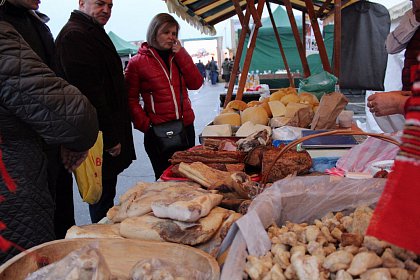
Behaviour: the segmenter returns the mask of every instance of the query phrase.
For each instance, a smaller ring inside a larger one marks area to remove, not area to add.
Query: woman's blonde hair
[[[148,28],[146,37],[147,43],[151,46],[156,48],[157,47],[157,43],[156,38],[159,28],[166,24],[170,26],[176,26],[177,31],[177,35],[178,33],[180,28],[179,24],[175,19],[175,18],[170,15],[166,13],[160,13],[155,16],[150,23]]]

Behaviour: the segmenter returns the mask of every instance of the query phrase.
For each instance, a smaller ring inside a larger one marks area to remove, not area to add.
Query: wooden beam
[[[245,27],[245,31],[248,33],[250,33],[249,27],[248,25],[244,25],[245,18],[240,5],[239,0],[232,0],[233,4],[234,4],[235,10],[241,24],[243,30]]]
[[[304,72],[304,76],[306,77],[310,76],[310,71],[307,60],[305,55],[304,48],[302,44],[298,29],[294,15],[292,10],[292,6],[290,0],[283,0],[284,3],[286,7],[287,12],[294,36],[296,44],[299,54],[301,60],[302,66]]]
[[[306,58],[306,52],[307,54],[306,47],[306,14],[303,10],[302,13],[302,40],[304,48],[304,54]]]
[[[317,10],[316,16],[317,18],[321,18],[322,17],[325,10],[331,3],[332,0],[326,0],[318,11]]]
[[[254,29],[249,39],[249,44],[246,55],[243,67],[241,78],[240,78],[237,92],[236,96],[236,100],[242,100],[244,89],[252,58],[253,52],[255,48],[257,35],[258,35],[259,26],[258,25],[254,25]],[[260,19],[263,11],[265,0],[258,0],[258,5],[257,10],[258,16]]]
[[[334,11],[334,74],[338,79],[340,76],[341,54],[341,32],[342,34],[341,25],[341,0],[335,0]]]
[[[258,28],[262,26],[261,21],[261,15],[263,14],[258,14],[256,9],[255,8],[255,4],[253,0],[249,1],[247,1],[247,8],[249,9],[253,19],[254,23],[254,25]]]
[[[294,82],[294,80],[289,67],[286,56],[285,55],[284,50],[282,45],[280,36],[278,32],[274,17],[273,16],[270,4],[267,0],[266,4],[270,19],[271,22],[273,27],[274,32],[280,51],[286,70],[289,81],[290,87],[295,87]]]
[[[318,48],[319,53],[323,67],[324,70],[329,72],[332,73],[331,67],[330,64],[323,39],[318,23],[318,21],[315,15],[315,13],[312,0],[305,0],[305,5],[306,3],[307,10],[311,23],[312,28],[314,32],[315,37]]]
[[[231,101],[234,87],[239,70],[239,66],[243,51],[244,47],[244,45],[247,33],[244,28],[244,25],[248,26],[249,25],[250,17],[250,13],[247,8],[244,19],[244,21],[238,44],[238,47],[236,53],[233,67],[231,73],[231,77],[229,83],[227,92],[225,100],[223,107],[225,108],[227,104]]]

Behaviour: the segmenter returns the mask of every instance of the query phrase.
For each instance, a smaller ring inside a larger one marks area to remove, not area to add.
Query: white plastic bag
[[[356,146],[351,149],[337,161],[337,168],[340,168],[348,172],[362,172],[369,173],[369,168],[372,162],[386,160],[393,160],[396,156],[399,150],[399,147],[393,144],[373,137],[370,137],[362,143]]]

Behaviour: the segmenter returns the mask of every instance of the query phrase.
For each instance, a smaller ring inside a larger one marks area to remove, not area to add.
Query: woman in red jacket
[[[157,15],[152,19],[147,32],[147,42],[143,43],[136,56],[131,59],[126,70],[126,79],[129,91],[129,107],[134,127],[145,133],[144,142],[145,149],[151,161],[154,170],[156,181],[169,165],[168,160],[173,154],[161,154],[160,150],[156,143],[156,137],[151,130],[151,126],[178,119],[182,119],[188,136],[189,147],[195,146],[194,115],[187,89],[194,90],[199,89],[202,85],[203,79],[191,57],[181,45],[178,39],[179,24],[170,14],[162,13]],[[139,101],[139,93],[143,101],[143,107]]]

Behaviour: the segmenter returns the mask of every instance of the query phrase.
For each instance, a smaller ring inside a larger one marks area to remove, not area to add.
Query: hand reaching
[[[409,96],[404,95],[404,92],[398,91],[391,91],[393,92],[376,93],[368,97],[367,105],[370,111],[377,116],[385,116],[395,114],[404,114],[404,107],[405,103]]]
[[[69,172],[73,172],[76,168],[80,166],[81,164],[86,158],[88,154],[88,151],[80,152],[75,152],[68,149],[64,147],[61,147],[61,156],[64,166]]]

